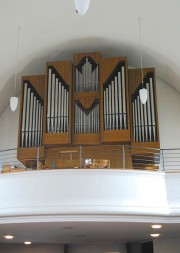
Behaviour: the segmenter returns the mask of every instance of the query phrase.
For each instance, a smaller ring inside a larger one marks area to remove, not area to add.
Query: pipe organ
[[[50,149],[59,146],[61,147],[61,155],[67,149],[71,151],[70,147],[81,145],[96,145],[100,146],[107,145],[127,144],[128,147],[140,145],[146,147],[159,148],[159,139],[156,95],[155,72],[153,68],[143,68],[143,84],[148,92],[148,100],[144,106],[140,101],[139,94],[139,90],[142,86],[141,81],[141,69],[128,69],[128,62],[126,57],[121,57],[103,58],[99,52],[95,53],[80,53],[74,54],[72,61],[66,61],[48,62],[46,65],[46,71],[44,76],[33,76],[23,77],[22,79],[18,147],[18,157],[25,165],[29,152],[32,154],[31,159],[36,159],[35,147],[41,147],[41,161],[44,161],[43,155],[46,149],[48,155]],[[133,149],[132,163],[134,158],[138,153],[136,149]],[[25,158],[21,159],[19,154],[24,154]],[[73,149],[73,154],[77,151]]]

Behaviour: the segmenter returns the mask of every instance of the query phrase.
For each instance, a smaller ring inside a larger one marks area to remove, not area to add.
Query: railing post
[[[165,150],[161,149],[161,153],[162,165],[163,171],[165,171],[164,160],[164,151]]]
[[[3,167],[3,151],[0,151],[0,173],[2,171]]]
[[[39,168],[39,145],[37,148],[37,171]]]
[[[122,149],[122,160],[123,164],[123,168],[124,170],[126,165],[125,162],[125,148],[123,144]]]
[[[80,145],[80,168],[82,168],[82,145]]]

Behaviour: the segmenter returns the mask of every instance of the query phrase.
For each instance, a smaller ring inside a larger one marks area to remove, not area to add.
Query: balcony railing
[[[172,171],[178,171],[180,168],[180,149],[156,149],[144,147],[134,147],[126,145],[105,145],[101,146],[82,146],[60,147],[45,147],[42,151],[42,147],[32,148],[28,148],[28,152],[23,152],[19,149],[0,150],[0,172],[9,172],[22,171],[46,169],[110,169],[132,169],[143,170]]]

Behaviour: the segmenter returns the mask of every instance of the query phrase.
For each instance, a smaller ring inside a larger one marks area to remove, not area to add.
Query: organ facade
[[[156,94],[155,71],[153,68],[135,69],[128,69],[128,62],[126,57],[121,57],[103,58],[99,52],[94,53],[82,53],[74,54],[73,61],[66,61],[48,62],[46,65],[46,72],[44,76],[27,76],[22,78],[18,147],[18,159],[27,167],[34,163],[37,168],[37,154],[38,160],[45,168],[51,168],[53,164],[57,168],[80,168],[85,162],[86,158],[91,158],[92,160],[107,161],[106,167],[117,168],[123,168],[122,152],[126,151],[126,162],[127,168],[133,168],[133,161],[140,155],[148,154],[142,148],[159,148],[159,138]],[[141,103],[139,95],[139,90],[142,86],[142,81],[141,74],[143,71],[143,83],[148,92],[148,99],[145,105]],[[112,154],[114,149],[119,150],[119,161],[106,154],[103,150],[108,149]]]

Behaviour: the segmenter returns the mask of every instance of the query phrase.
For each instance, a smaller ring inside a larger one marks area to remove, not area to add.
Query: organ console
[[[18,147],[18,159],[26,166],[32,161],[36,161],[37,153],[35,148],[40,147],[40,162],[44,164],[48,164],[46,155],[50,155],[52,161],[53,152],[57,154],[66,154],[68,150],[77,150],[77,146],[83,145],[86,152],[92,151],[92,148],[102,150],[103,146],[107,144],[109,151],[113,151],[114,145],[120,144],[124,144],[126,151],[129,155],[128,165],[131,169],[134,159],[140,154],[144,154],[143,148],[139,152],[138,147],[148,147],[159,148],[159,139],[156,95],[155,72],[153,68],[147,68],[143,69],[144,78],[143,83],[148,92],[148,100],[144,106],[140,101],[139,94],[139,90],[142,86],[140,69],[128,69],[128,62],[126,57],[102,58],[101,53],[98,52],[94,53],[82,53],[74,54],[73,61],[66,61],[48,62],[46,65],[46,72],[44,76],[27,76],[22,78]],[[100,158],[94,152],[92,160],[108,159],[110,165],[115,167],[115,163],[102,152]],[[123,161],[117,161],[118,167],[123,167]],[[81,160],[88,157],[75,158]],[[71,162],[71,164],[76,164],[76,162]],[[66,164],[64,161],[60,164]]]

